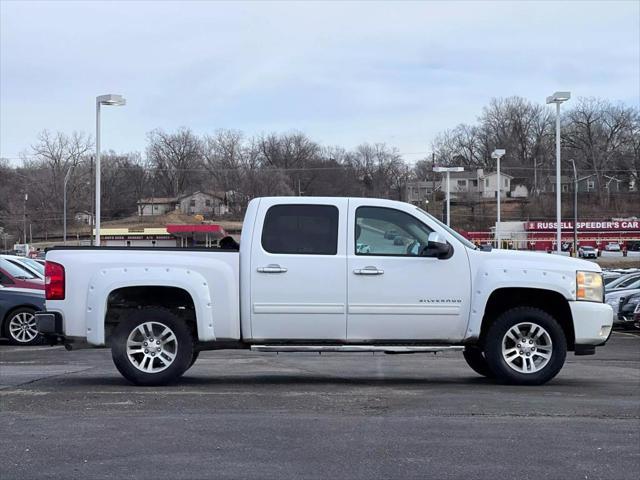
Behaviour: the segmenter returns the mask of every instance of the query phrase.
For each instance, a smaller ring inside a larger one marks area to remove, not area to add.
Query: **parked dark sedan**
[[[626,297],[622,297],[620,301],[618,313],[618,320],[626,326],[632,326],[635,320],[634,317],[634,312],[636,308],[640,302],[640,293],[635,293]]]
[[[0,334],[9,339],[9,342],[15,345],[32,345],[41,343],[42,338],[37,329],[34,313],[45,309],[45,301],[44,292],[27,289],[15,288],[7,288],[0,286]]]

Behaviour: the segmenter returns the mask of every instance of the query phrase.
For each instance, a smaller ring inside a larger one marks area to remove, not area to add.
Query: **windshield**
[[[631,283],[637,279],[640,278],[640,276],[634,275],[625,275],[614,280],[606,286],[610,289],[623,287]]]
[[[28,267],[44,276],[44,265],[43,265],[35,260],[30,258],[21,258],[20,260],[16,259],[16,262],[26,264]]]
[[[4,259],[0,259],[0,267],[12,277],[20,279],[32,279],[36,278],[36,276],[24,268],[10,262]]]
[[[427,212],[418,207],[416,207],[417,210],[431,220],[435,222],[467,247],[468,248],[476,250],[478,249],[475,245],[463,236],[445,224],[443,223]]]

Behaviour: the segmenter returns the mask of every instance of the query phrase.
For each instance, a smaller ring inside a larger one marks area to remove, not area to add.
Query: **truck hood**
[[[593,262],[561,255],[535,252],[512,250],[494,249],[490,251],[472,251],[478,255],[479,260],[485,260],[505,262],[505,266],[513,263],[527,265],[534,267],[558,271],[567,271],[571,272],[580,270],[584,271],[601,272],[600,266]]]

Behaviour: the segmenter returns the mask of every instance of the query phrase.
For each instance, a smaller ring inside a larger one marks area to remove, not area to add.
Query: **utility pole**
[[[574,252],[577,257],[577,238],[578,208],[578,186],[580,181],[590,178],[590,174],[579,179],[577,176],[577,170],[574,159],[571,159],[574,175],[574,208],[574,218],[573,233],[574,241],[573,239]]]
[[[73,169],[73,165],[71,165],[68,170],[65,176],[64,182],[63,195],[63,241],[66,246],[67,240],[67,186]]]
[[[23,242],[26,246],[27,242],[26,221],[26,203],[28,199],[28,194],[25,190],[24,196],[23,209]]]

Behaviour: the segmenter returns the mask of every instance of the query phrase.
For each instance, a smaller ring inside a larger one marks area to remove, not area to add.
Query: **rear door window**
[[[267,252],[275,254],[336,255],[338,243],[338,223],[339,213],[337,207],[330,205],[277,205],[269,208],[266,214],[261,239],[263,249]]]

